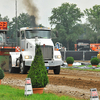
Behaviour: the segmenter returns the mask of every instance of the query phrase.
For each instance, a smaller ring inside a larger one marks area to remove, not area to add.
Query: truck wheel
[[[21,58],[20,68],[21,74],[26,74],[28,70],[27,66],[25,66],[25,60],[24,62]]]
[[[9,72],[12,73],[19,73],[20,72],[20,68],[18,68],[12,67],[12,59],[10,55],[9,60]]]
[[[14,73],[15,72],[15,68],[13,67],[12,66],[12,59],[10,55],[9,60],[9,71],[10,73]]]
[[[15,73],[20,73],[20,68],[18,67],[19,68],[15,68]]]
[[[57,66],[56,69],[52,70],[54,71],[54,74],[59,74],[60,72],[60,66]]]

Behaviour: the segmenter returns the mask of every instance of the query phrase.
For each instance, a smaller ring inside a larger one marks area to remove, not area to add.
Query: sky
[[[38,8],[38,18],[39,16],[38,20],[38,24],[42,24],[42,25],[47,27],[51,27],[49,23],[50,23],[48,19],[48,16],[49,18],[52,14],[51,12],[53,8],[59,8],[57,7],[61,6],[62,3],[66,3],[67,2],[71,4],[71,3],[76,4],[77,4],[77,7],[80,8],[80,9],[83,13],[83,10],[91,8],[95,5],[98,4],[96,5],[100,5],[100,0],[32,0],[37,8]],[[15,4],[15,0],[3,0],[1,1],[0,2],[0,13],[2,17],[7,16],[11,19],[10,20],[14,17],[16,16]],[[26,9],[24,8],[23,3],[21,0],[17,0],[17,15],[18,15],[23,12],[23,13],[27,13]],[[85,18],[82,18],[82,22],[84,23],[86,21]]]

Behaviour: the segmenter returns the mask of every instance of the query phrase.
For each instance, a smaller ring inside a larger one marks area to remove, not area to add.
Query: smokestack
[[[32,16],[31,14],[30,19],[30,26],[32,27],[36,27],[37,26],[36,21],[36,19],[33,14]]]
[[[24,4],[28,14],[30,15],[30,23],[31,27],[36,27],[37,26],[38,14],[38,10],[34,3],[33,4],[33,0],[23,0],[23,4]]]

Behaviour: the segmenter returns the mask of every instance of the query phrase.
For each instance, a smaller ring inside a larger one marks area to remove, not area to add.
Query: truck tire
[[[21,57],[20,64],[20,68],[21,74],[26,74],[28,70],[28,68],[29,67],[25,66],[25,60],[24,62],[22,58]]]
[[[20,73],[20,68],[18,67],[19,68],[15,68],[15,73]]]
[[[12,67],[12,59],[10,55],[9,58],[9,73],[19,73],[20,72],[20,68],[18,68]]]
[[[58,66],[53,70],[54,72],[54,74],[59,74],[60,72],[60,66]]]
[[[14,73],[15,70],[13,66],[12,68],[12,59],[10,55],[9,57],[9,73]]]
[[[13,73],[14,72],[14,68],[12,66],[12,59],[10,55],[9,57],[9,73]]]

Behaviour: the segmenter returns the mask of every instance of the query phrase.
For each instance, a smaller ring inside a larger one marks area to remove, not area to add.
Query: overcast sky
[[[96,5],[100,5],[100,0],[33,0],[35,4],[39,11],[38,12],[39,17],[38,22],[38,23],[48,27],[50,27],[49,20],[48,22],[48,17],[52,16],[51,15],[51,12],[53,8],[58,8],[56,7],[61,6],[61,4],[66,2],[70,3],[77,4],[77,8],[78,6],[81,10],[82,11],[86,9],[87,8],[91,8],[95,5],[98,4]],[[1,1],[0,2],[0,15],[1,13],[2,17],[7,16],[10,18],[11,21],[11,18],[15,17],[15,0],[3,0]],[[23,8],[21,0],[17,0],[18,4],[18,8],[17,12],[18,10],[18,15],[23,12],[26,13],[26,11],[24,7]],[[85,22],[85,19],[82,19],[83,22]]]

